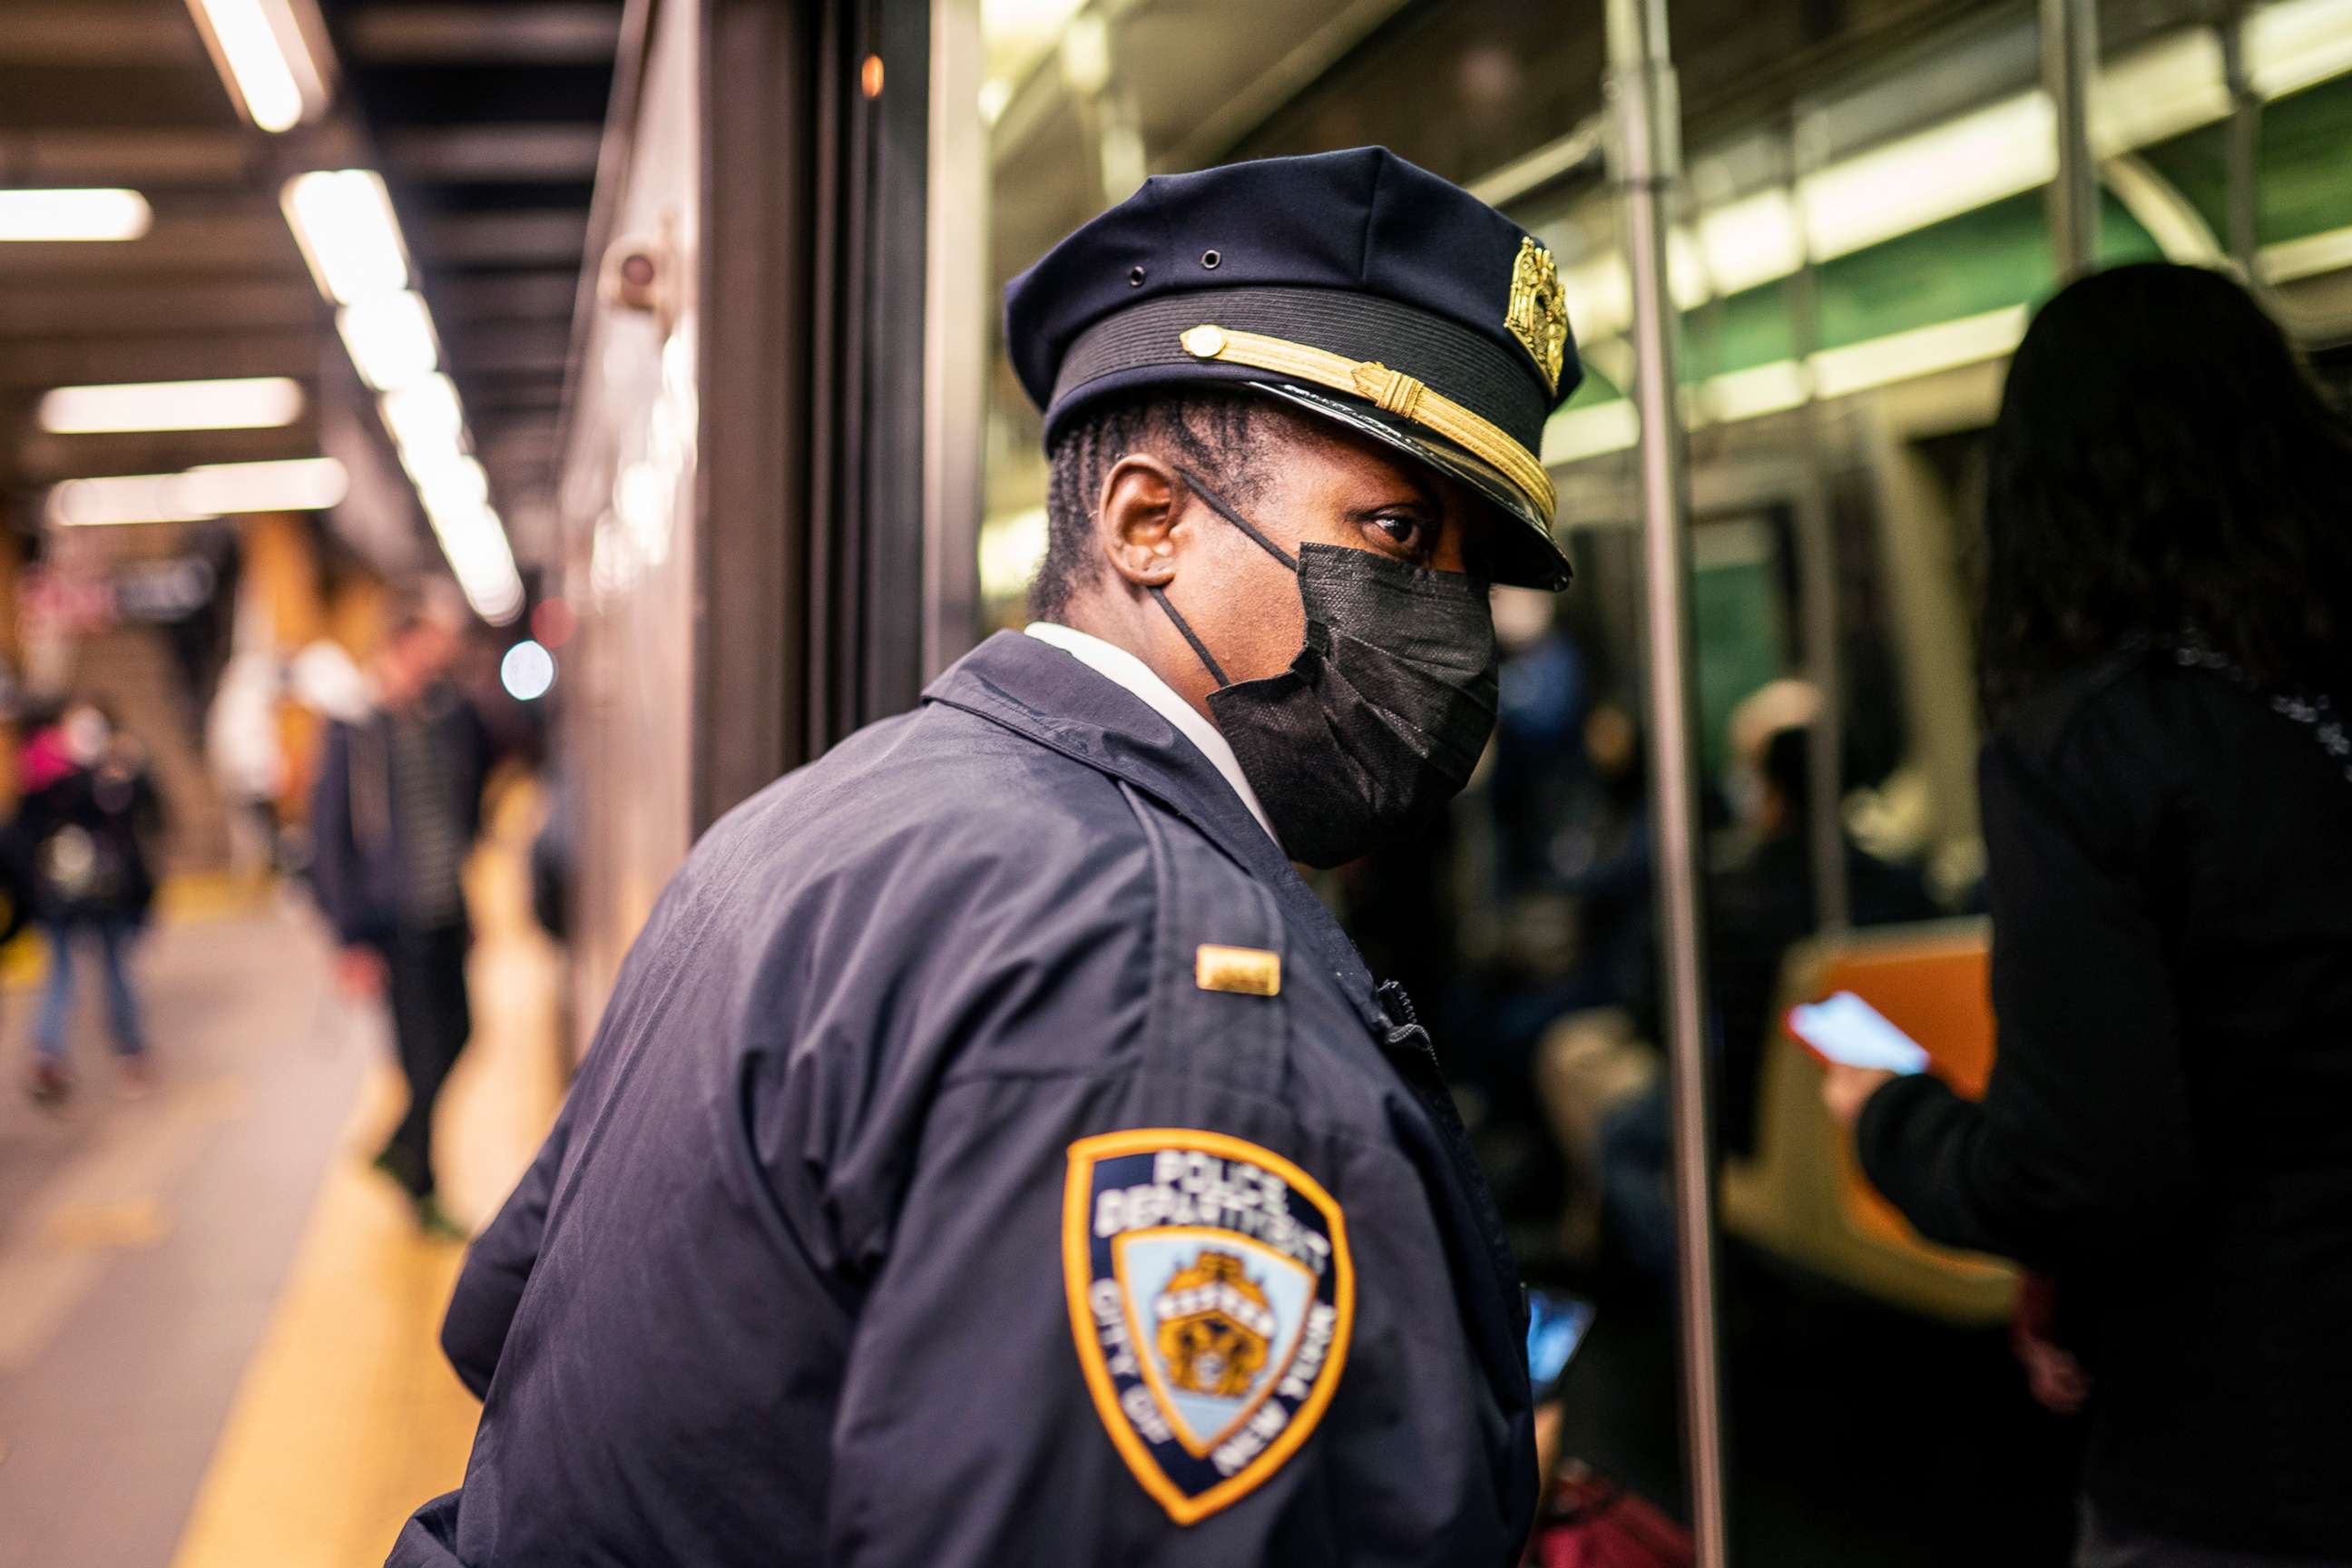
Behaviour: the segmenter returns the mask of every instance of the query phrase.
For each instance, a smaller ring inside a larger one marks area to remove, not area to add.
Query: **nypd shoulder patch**
[[[1118,1450],[1139,1482],[1177,1523],[1189,1525],[1232,1504],[1265,1482],[1308,1439],[1338,1386],[1353,1317],[1353,1272],[1340,1207],[1320,1185],[1294,1164],[1260,1146],[1223,1134],[1187,1129],[1142,1129],[1083,1139],[1070,1145],[1064,1231],[1066,1283],[1077,1353],[1094,1402]]]

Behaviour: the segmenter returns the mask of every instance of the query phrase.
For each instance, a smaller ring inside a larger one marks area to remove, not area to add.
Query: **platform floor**
[[[74,1040],[79,1090],[62,1115],[32,1109],[17,1090],[36,994],[21,974],[0,1000],[0,1568],[343,1568],[379,1562],[408,1510],[461,1476],[477,1408],[441,1360],[434,1340],[461,1250],[418,1237],[397,1194],[364,1164],[401,1107],[385,1020],[334,994],[329,943],[297,899],[265,895],[238,906],[215,899],[161,922],[139,958],[161,1082],[144,1100],[115,1095],[90,965]],[[554,952],[529,924],[522,877],[528,802],[506,811],[468,879],[481,936],[470,964],[477,1034],[445,1095],[437,1133],[445,1201],[462,1221],[487,1220],[536,1149],[561,1096]]]

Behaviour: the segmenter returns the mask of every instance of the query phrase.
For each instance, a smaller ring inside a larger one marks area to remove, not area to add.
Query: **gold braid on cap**
[[[1365,399],[1384,412],[1411,420],[1492,467],[1549,522],[1556,514],[1556,497],[1550,479],[1538,459],[1501,427],[1416,379],[1374,361],[1360,361],[1297,342],[1203,323],[1183,331],[1179,342],[1194,358],[1235,363],[1292,377]]]

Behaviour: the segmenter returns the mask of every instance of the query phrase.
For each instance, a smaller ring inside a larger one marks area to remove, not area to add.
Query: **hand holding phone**
[[[1930,1063],[1927,1050],[1861,997],[1850,992],[1840,992],[1819,1003],[1798,1005],[1790,1010],[1786,1025],[1792,1037],[1825,1063],[1908,1076],[1925,1071]]]

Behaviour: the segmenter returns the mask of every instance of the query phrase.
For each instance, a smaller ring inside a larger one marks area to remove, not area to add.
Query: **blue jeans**
[[[137,930],[130,920],[116,918],[84,923],[43,922],[50,951],[50,964],[44,998],[35,1031],[36,1049],[43,1058],[55,1062],[65,1055],[66,1034],[72,1009],[74,939],[79,932],[94,931],[100,942],[110,1019],[119,1053],[129,1058],[145,1050],[137,1002],[127,973],[127,953]]]

